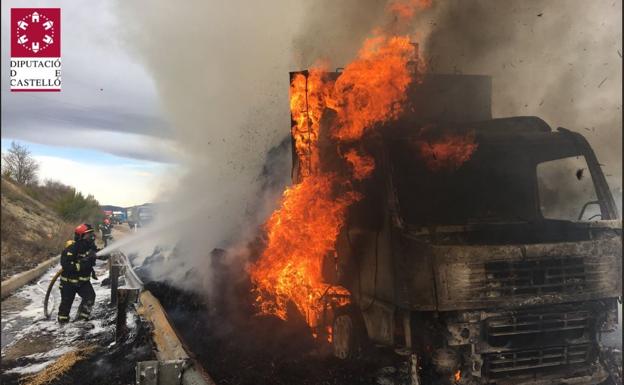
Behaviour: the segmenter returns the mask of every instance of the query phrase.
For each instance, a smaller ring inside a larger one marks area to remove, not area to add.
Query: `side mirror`
[[[600,207],[600,202],[598,201],[590,201],[586,203],[585,203],[582,208],[577,220],[580,221],[581,221],[586,210],[590,205],[599,205]],[[591,220],[594,218],[598,217],[602,218],[602,214],[596,214],[592,216],[587,220]]]

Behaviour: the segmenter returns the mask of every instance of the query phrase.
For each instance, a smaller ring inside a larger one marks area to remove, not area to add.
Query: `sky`
[[[117,3],[104,0],[90,1],[88,7],[78,6],[75,0],[56,1],[53,5],[61,8],[62,26],[62,89],[61,93],[10,93],[8,84],[10,7],[50,7],[50,1],[2,0],[1,86],[2,118],[2,152],[14,141],[26,145],[40,164],[39,176],[41,180],[53,179],[75,187],[84,194],[92,194],[103,204],[130,206],[152,201],[166,186],[166,181],[172,179],[176,172],[176,144],[172,137],[172,128],[161,108],[156,88],[150,75],[117,33],[119,21],[112,8]]]

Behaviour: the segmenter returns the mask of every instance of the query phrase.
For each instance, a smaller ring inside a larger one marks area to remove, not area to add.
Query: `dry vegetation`
[[[59,378],[69,371],[77,362],[87,358],[95,351],[95,346],[87,346],[67,353],[63,355],[55,362],[40,372],[32,376],[28,377],[23,381],[21,383],[25,385],[43,385],[48,384]]]
[[[59,254],[66,240],[71,238],[73,226],[61,220],[54,210],[29,196],[21,187],[3,177],[1,183],[1,221],[0,230],[1,248],[0,259],[3,279],[18,272],[26,270],[51,257]]]
[[[28,147],[13,141],[6,153],[2,152],[1,217],[1,250],[0,259],[2,271],[2,279],[35,266],[45,260],[60,253],[65,242],[72,234],[72,227],[81,222],[94,223],[104,219],[98,201],[91,195],[85,196],[72,187],[56,181],[47,180],[43,183],[38,182],[39,163],[33,158]]]

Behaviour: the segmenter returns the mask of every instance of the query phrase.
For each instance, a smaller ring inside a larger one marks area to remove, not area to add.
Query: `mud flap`
[[[421,385],[419,371],[418,358],[416,354],[412,353],[409,358],[410,362],[410,385]]]

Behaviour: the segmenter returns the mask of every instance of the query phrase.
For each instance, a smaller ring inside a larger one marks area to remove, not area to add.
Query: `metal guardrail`
[[[116,340],[120,341],[126,338],[128,334],[128,329],[126,325],[126,317],[129,305],[137,302],[140,294],[143,289],[143,283],[134,271],[129,259],[122,253],[113,253],[109,259],[111,298],[111,305],[117,307],[116,330]]]
[[[135,272],[133,267],[126,255],[120,252],[116,252],[110,256],[109,262],[111,295],[111,305],[117,305],[117,293],[119,289],[123,289],[129,292],[134,292],[134,295],[130,298],[134,303],[138,299],[138,295],[143,289],[144,284]]]
[[[142,291],[144,285],[141,279],[139,278],[126,255],[122,253],[118,253],[118,257],[121,261],[123,266],[123,272],[125,279],[125,286],[129,288],[136,289],[141,289]]]
[[[122,253],[115,253],[109,260],[111,288],[111,303],[117,307],[116,339],[119,341],[125,339],[128,333],[126,322],[126,316],[129,305],[133,303],[138,303],[138,313],[153,325],[152,338],[156,347],[157,361],[151,361],[137,362],[136,371],[136,385],[214,385],[214,381],[210,377],[203,369],[186,351],[183,344],[168,319],[166,313],[158,300],[148,290],[144,290],[144,284],[135,272],[127,256]],[[122,279],[124,284],[119,285]]]

